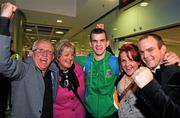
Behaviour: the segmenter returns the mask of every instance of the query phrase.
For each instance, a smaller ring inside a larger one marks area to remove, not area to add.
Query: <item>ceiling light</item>
[[[113,28],[114,31],[118,30],[116,29],[118,28]]]
[[[35,37],[30,37],[31,39],[35,39]]]
[[[58,20],[55,22],[59,23],[62,23],[62,20]]]
[[[52,38],[51,42],[57,42],[57,40],[53,39]]]
[[[55,42],[50,42],[53,44],[55,44]]]
[[[31,32],[33,30],[31,29],[27,29],[25,30]]]
[[[148,6],[148,2],[143,2],[139,4],[141,5],[140,6],[144,7],[147,6]]]
[[[56,34],[64,34],[64,32],[60,31],[56,31]]]

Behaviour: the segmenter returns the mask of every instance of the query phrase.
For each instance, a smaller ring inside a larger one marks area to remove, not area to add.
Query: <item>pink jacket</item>
[[[59,85],[57,93],[56,100],[53,106],[54,118],[85,118],[85,110],[83,106],[80,102],[77,97],[76,98],[73,92],[68,90],[68,88],[63,88]],[[78,94],[84,102],[85,86],[84,73],[82,68],[79,64],[75,64],[75,72],[77,77],[79,81]]]

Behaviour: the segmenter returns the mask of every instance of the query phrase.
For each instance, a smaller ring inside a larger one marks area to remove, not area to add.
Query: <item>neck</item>
[[[47,71],[42,71],[42,76],[44,77],[46,72]]]
[[[59,64],[60,71],[61,69],[63,72],[67,70],[67,68],[63,67]]]
[[[132,80],[131,76],[126,75],[126,79],[129,81],[133,81],[133,78]]]
[[[94,59],[98,61],[102,60],[104,58],[105,54],[105,53],[101,55],[98,55],[94,54]]]

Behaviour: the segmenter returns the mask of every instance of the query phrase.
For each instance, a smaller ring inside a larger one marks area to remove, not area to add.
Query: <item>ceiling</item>
[[[34,40],[41,38],[45,38],[49,39],[54,43],[61,39],[70,39],[85,28],[98,19],[102,16],[104,15],[114,8],[118,6],[119,2],[119,0],[35,0],[9,0],[12,2],[16,4],[19,10],[21,10],[25,15],[27,20],[25,24],[25,28],[24,29],[26,38],[23,43],[23,45],[27,47],[25,48],[30,48],[31,45]],[[169,42],[175,44],[180,44],[179,40],[180,28],[176,29],[177,28],[173,28],[170,30],[166,30],[159,32],[161,36],[167,40],[166,42]],[[138,37],[131,37],[133,38],[129,38],[129,40],[134,41],[132,40],[137,40]],[[62,23],[57,23],[56,20],[58,19],[62,20]],[[56,31],[60,31],[64,33],[58,34],[56,32]],[[8,1],[6,0],[0,0],[0,2],[4,1]],[[31,29],[32,31],[27,30],[27,29]],[[176,43],[173,42],[175,41]]]
[[[35,0],[15,0],[15,4],[17,5],[18,9],[22,11],[25,15],[27,20],[26,22],[24,32],[25,30],[26,39],[24,42],[24,44],[27,48],[27,44],[29,47],[29,42],[31,42],[37,39],[41,38],[45,38],[49,39],[54,43],[61,39],[70,39],[84,28],[114,8],[119,4],[119,0]],[[58,19],[62,20],[62,23],[57,23],[56,20]],[[57,34],[56,31],[61,31],[60,34]]]

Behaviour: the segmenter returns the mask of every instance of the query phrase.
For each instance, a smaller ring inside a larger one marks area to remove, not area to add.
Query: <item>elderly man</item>
[[[1,46],[0,55],[0,73],[9,78],[12,78],[12,108],[11,117],[14,118],[53,118],[53,100],[55,96],[56,92],[57,84],[57,77],[58,73],[54,67],[52,68],[49,67],[54,57],[54,49],[52,45],[49,41],[44,39],[40,40],[37,40],[34,44],[32,48],[33,51],[32,56],[25,60],[24,62],[13,59],[10,58],[10,45],[11,39],[9,31],[9,22],[16,10],[16,6],[10,3],[4,3],[1,5],[0,28],[0,48]]]

